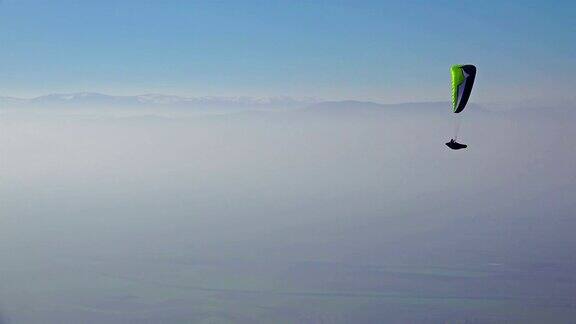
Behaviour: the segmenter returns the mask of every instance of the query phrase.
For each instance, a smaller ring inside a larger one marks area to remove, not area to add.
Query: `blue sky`
[[[576,67],[576,4],[572,1],[313,1],[145,1],[2,0],[0,5],[0,95],[28,97],[56,92],[92,91],[119,94],[162,93],[195,96],[211,95],[290,96],[335,99],[366,99],[390,102],[449,100],[449,66],[454,63],[472,63],[478,65],[479,73],[473,101],[573,100],[574,96]]]

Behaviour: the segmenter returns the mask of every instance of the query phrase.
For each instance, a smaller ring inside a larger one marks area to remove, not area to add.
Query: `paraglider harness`
[[[467,148],[467,146],[466,144],[462,144],[457,142],[453,139],[451,139],[450,142],[445,143],[447,146],[453,150],[457,150],[465,148]]]

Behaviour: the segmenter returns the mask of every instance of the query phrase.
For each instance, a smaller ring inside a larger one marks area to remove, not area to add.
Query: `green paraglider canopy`
[[[453,109],[454,113],[459,113],[464,110],[470,96],[471,92],[474,82],[476,74],[476,67],[473,65],[454,65],[451,67],[452,87],[452,99]]]

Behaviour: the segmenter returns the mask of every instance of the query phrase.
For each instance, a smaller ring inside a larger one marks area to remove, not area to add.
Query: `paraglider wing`
[[[452,87],[452,97],[453,109],[454,113],[459,113],[464,110],[469,98],[474,83],[476,72],[476,67],[473,65],[454,65],[451,67]]]

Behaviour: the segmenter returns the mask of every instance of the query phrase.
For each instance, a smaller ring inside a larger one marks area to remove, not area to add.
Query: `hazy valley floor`
[[[449,320],[458,323],[568,323],[576,318],[576,173],[575,133],[573,117],[478,112],[466,115],[459,135],[470,149],[454,152],[443,146],[452,134],[453,122],[446,113],[426,112],[420,108],[406,111],[351,110],[242,113],[213,116],[160,117],[154,116],[126,117],[71,115],[42,116],[10,112],[0,116],[0,323],[184,323],[437,323]]]

